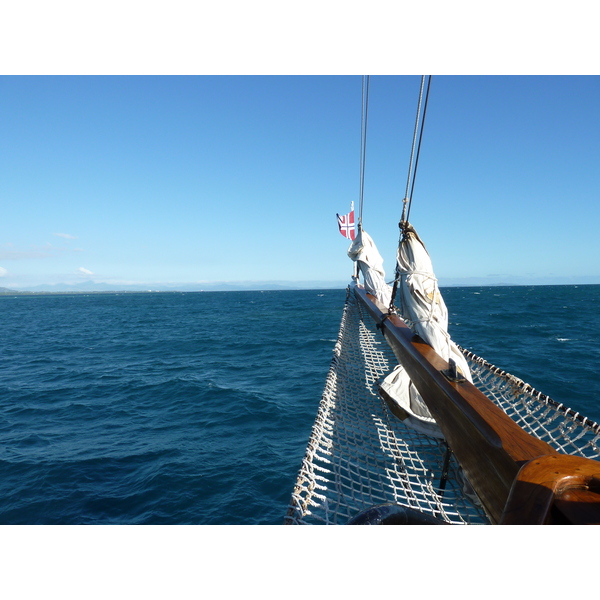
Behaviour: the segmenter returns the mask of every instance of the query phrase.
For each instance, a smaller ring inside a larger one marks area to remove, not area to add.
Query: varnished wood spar
[[[395,316],[386,316],[388,309],[357,285],[355,294],[381,328],[396,357],[404,366],[447,440],[466,475],[482,502],[492,522],[500,522],[511,487],[521,467],[528,461],[544,455],[558,454],[550,445],[529,435],[472,384],[467,381],[459,383],[449,381],[440,371],[449,369],[449,365],[432,348],[412,332],[401,319]]]
[[[600,462],[577,456],[558,454],[544,456],[531,460],[521,468],[513,485],[501,520],[501,524],[542,524],[555,523],[600,524]]]

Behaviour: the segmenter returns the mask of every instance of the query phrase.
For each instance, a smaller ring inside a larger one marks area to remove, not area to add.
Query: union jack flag
[[[338,225],[340,233],[345,237],[354,240],[355,238],[355,230],[354,209],[353,202],[351,208],[351,212],[345,215],[341,215],[337,214]]]

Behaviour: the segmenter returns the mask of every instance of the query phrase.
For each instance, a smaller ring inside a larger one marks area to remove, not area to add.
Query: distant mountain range
[[[332,282],[314,281],[304,282],[228,282],[181,284],[112,284],[88,281],[75,284],[47,284],[30,287],[26,290],[19,290],[0,287],[0,293],[70,293],[93,292],[187,292],[213,291],[282,290],[313,289],[341,289],[347,286],[347,282]]]
[[[449,278],[440,277],[438,283],[441,288],[446,287],[481,287],[504,286],[519,286],[526,285],[530,286],[545,285],[577,285],[600,284],[600,276],[534,276],[527,277],[525,276],[503,275],[491,276],[483,277]]]
[[[29,287],[28,289],[19,289],[0,287],[0,294],[36,293],[41,294],[47,293],[136,292],[181,292],[226,291],[279,290],[323,289],[344,289],[349,281],[328,282],[324,281],[295,281],[228,282],[168,284],[110,284],[88,280],[74,284],[48,284]],[[573,285],[600,284],[600,277],[562,277],[530,278],[511,276],[498,276],[500,277],[440,278],[439,282],[440,288],[449,287],[540,285]]]

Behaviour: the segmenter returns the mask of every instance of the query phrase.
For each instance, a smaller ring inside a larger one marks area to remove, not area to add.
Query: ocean
[[[332,290],[44,295],[0,296],[0,524],[281,524],[314,420],[339,327],[346,291]],[[441,289],[449,310],[450,333],[457,343],[521,378],[549,396],[600,423],[600,285],[568,286],[470,287]]]

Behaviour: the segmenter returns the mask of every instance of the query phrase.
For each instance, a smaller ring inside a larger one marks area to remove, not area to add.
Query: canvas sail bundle
[[[431,260],[424,244],[413,227],[407,223],[397,254],[398,273],[401,278],[399,286],[401,315],[414,332],[434,348],[439,355],[446,360],[453,359],[463,377],[471,381],[469,370],[465,359],[448,334],[448,311],[438,287]]]
[[[472,382],[467,362],[448,334],[448,311],[438,287],[431,260],[424,244],[413,227],[407,222],[404,227],[403,236],[397,252],[397,271],[400,311],[401,316],[416,334],[433,347],[436,352],[447,361],[451,358],[456,367],[459,375]],[[406,423],[422,432],[443,439],[442,433],[432,417],[426,405],[403,366],[399,364],[380,384],[380,390],[388,403],[395,403],[396,407],[391,406],[396,415],[406,419]]]
[[[348,255],[357,265],[359,270],[363,277],[365,289],[370,293],[377,297],[383,304],[390,305],[392,288],[385,281],[385,272],[383,268],[383,260],[372,238],[360,227],[358,233],[348,251]]]

